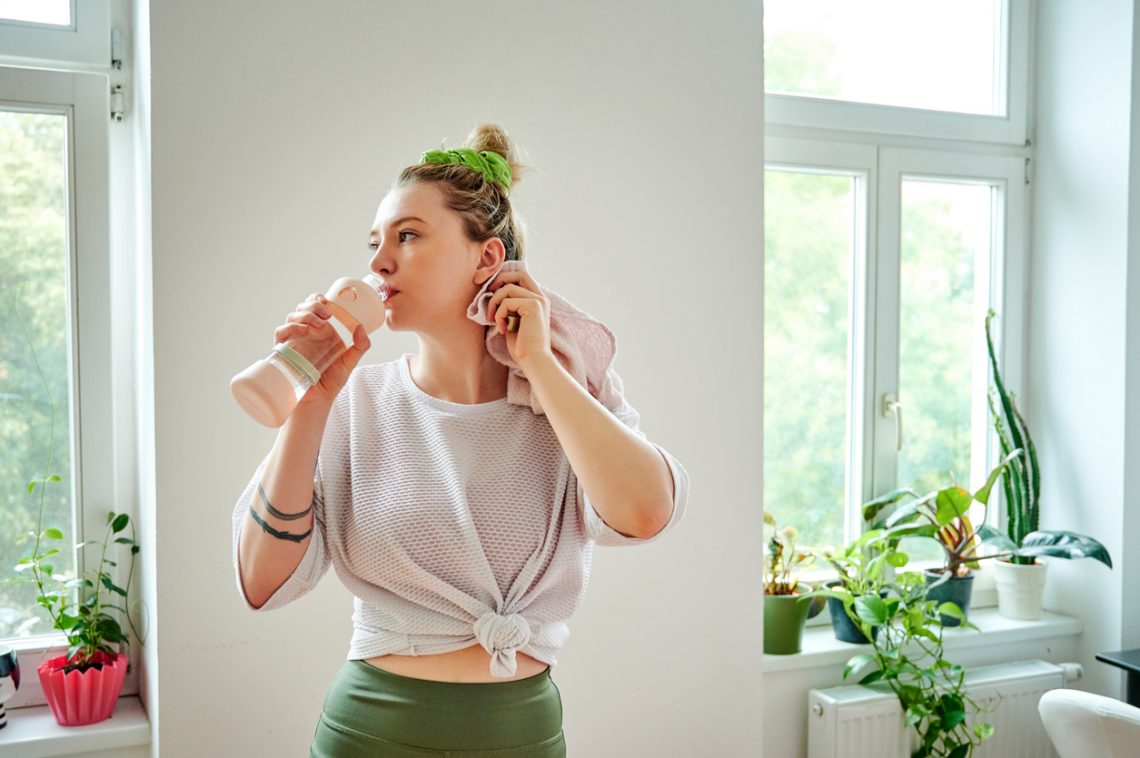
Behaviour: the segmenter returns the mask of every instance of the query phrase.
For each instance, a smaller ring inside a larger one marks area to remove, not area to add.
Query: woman
[[[638,544],[658,536],[680,517],[687,500],[688,476],[679,462],[638,430],[639,415],[624,399],[607,409],[561,365],[551,347],[551,301],[526,270],[504,270],[504,261],[522,261],[523,241],[508,196],[519,169],[510,139],[500,127],[486,124],[474,130],[461,150],[426,152],[420,163],[406,168],[381,203],[370,235],[371,269],[385,282],[387,326],[417,333],[420,353],[354,369],[371,342],[360,326],[353,345],[304,396],[252,478],[234,511],[234,562],[240,592],[251,610],[267,610],[287,604],[312,589],[331,565],[355,597],[351,649],[326,696],[311,748],[311,756],[545,756],[565,756],[561,699],[548,670],[568,634],[566,622],[584,595],[593,544]],[[510,369],[487,350],[490,329],[498,330],[544,412],[507,400]],[[325,298],[312,294],[274,333],[278,342],[309,330],[330,328]],[[484,326],[468,316],[469,305],[491,292]],[[517,332],[506,329],[510,314],[519,316]]]

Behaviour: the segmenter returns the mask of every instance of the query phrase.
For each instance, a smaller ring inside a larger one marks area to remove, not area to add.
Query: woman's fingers
[[[275,344],[286,341],[295,335],[307,333],[311,328],[309,325],[301,323],[289,323],[277,327],[274,332]]]
[[[528,297],[545,301],[549,299],[538,289],[529,289],[517,284],[505,283],[494,291],[495,292],[488,304],[488,308],[489,312],[494,312],[498,305],[509,298],[524,298]]]
[[[289,323],[303,323],[315,327],[320,327],[327,323],[329,316],[324,316],[316,312],[310,311],[302,310],[290,313],[286,320]]]

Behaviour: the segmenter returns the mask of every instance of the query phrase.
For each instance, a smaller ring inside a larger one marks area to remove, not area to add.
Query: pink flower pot
[[[79,726],[98,722],[109,718],[112,714],[123,685],[128,662],[125,656],[118,653],[110,655],[98,651],[93,660],[104,664],[101,669],[90,668],[82,672],[75,670],[65,673],[61,670],[67,661],[66,655],[53,658],[41,664],[37,669],[44,693],[53,714],[61,726]]]

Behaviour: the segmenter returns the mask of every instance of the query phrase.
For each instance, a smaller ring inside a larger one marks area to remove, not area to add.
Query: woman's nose
[[[383,245],[380,245],[370,260],[369,266],[372,271],[378,274],[386,274],[391,272],[391,258],[387,255]]]

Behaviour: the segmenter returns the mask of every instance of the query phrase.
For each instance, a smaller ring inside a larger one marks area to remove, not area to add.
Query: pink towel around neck
[[[543,287],[543,292],[550,301],[550,339],[552,351],[563,367],[594,397],[612,412],[623,404],[623,385],[612,365],[616,350],[616,340],[612,331],[605,325],[548,288]],[[494,293],[487,290],[501,271],[527,271],[524,261],[505,261],[498,272],[487,280],[468,308],[468,318],[487,327],[486,343],[489,353],[497,360],[510,368],[507,399],[511,403],[530,406],[536,415],[544,414],[537,394],[533,393],[525,374],[511,358],[506,342],[506,336],[498,332],[496,323],[486,316],[487,306]]]

